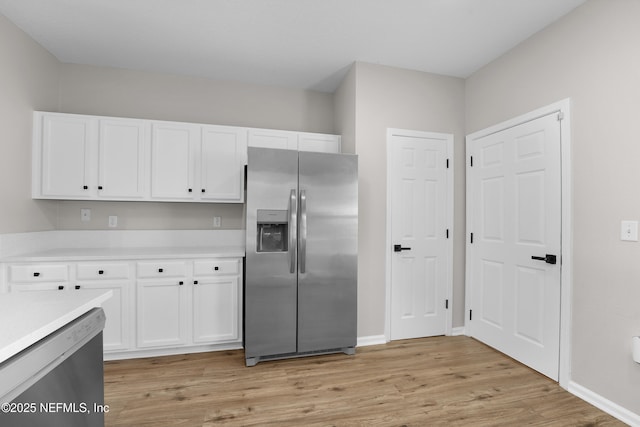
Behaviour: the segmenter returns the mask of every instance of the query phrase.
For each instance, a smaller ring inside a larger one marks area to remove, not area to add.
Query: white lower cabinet
[[[114,295],[102,305],[107,319],[103,337],[105,357],[112,355],[116,358],[120,358],[189,352],[190,347],[197,351],[215,350],[217,345],[240,348],[242,339],[242,257],[221,257],[216,258],[182,259],[100,261],[90,262],[77,261],[46,263],[20,263],[4,265],[9,292],[47,291],[58,292],[72,292],[84,289],[111,290]]]

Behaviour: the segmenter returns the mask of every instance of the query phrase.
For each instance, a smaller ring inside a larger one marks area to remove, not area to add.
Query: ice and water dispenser
[[[288,211],[284,210],[257,210],[257,252],[284,252],[288,251],[288,220],[287,215]]]

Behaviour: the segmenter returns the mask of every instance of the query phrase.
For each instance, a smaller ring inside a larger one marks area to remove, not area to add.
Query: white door
[[[98,196],[105,197],[130,198],[134,199],[143,197],[145,189],[144,175],[144,158],[146,154],[145,123],[141,120],[117,119],[100,120],[99,128],[98,183]]]
[[[211,343],[237,340],[240,336],[238,321],[238,277],[227,277],[225,278],[213,278],[199,279],[193,286],[192,310],[193,328],[193,334],[192,339],[194,343]]]
[[[200,127],[196,125],[177,123],[156,122],[152,126],[151,155],[151,198],[159,199],[191,200],[195,198],[195,192],[201,190],[195,188],[195,152],[200,139]]]
[[[467,199],[470,229],[467,264],[470,294],[468,325],[470,335],[553,379],[558,380],[560,331],[561,169],[560,122],[558,114],[554,113],[469,141],[467,149],[469,156]]]
[[[452,233],[450,218],[452,198],[451,182],[452,178],[449,156],[453,139],[452,135],[394,130],[390,130],[388,138],[390,205],[389,211],[391,227],[391,288],[390,338],[394,340],[446,334],[451,279],[450,238]]]
[[[239,128],[218,126],[203,126],[200,154],[200,182],[199,195],[201,200],[210,200],[234,202],[242,202],[244,194],[244,170],[243,166],[246,149],[246,135],[244,130]]]

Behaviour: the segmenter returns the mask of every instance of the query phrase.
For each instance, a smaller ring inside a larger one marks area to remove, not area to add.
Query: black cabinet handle
[[[205,189],[204,188],[200,190],[202,191],[200,192],[205,193]]]
[[[79,285],[75,285],[75,289],[78,290],[82,287]]]
[[[394,252],[400,252],[406,250],[411,250],[411,248],[409,247],[402,247],[401,245],[397,244],[395,245],[394,246]]]
[[[193,191],[190,187],[188,190],[189,194],[190,193]]]
[[[85,184],[83,187],[84,190],[87,190],[88,188],[87,184],[86,186]]]
[[[59,285],[58,288],[58,290],[63,290],[64,288],[64,286],[63,285]]]
[[[218,265],[217,267],[216,265],[214,268],[215,271],[218,271],[219,269]]]
[[[197,285],[198,283],[197,279],[196,281],[195,279],[193,282],[194,285]]]
[[[181,286],[185,283],[183,281],[179,281],[178,285],[179,284]]]
[[[163,268],[159,268],[158,271],[159,273],[163,273],[164,269],[163,271]]]
[[[39,277],[40,275],[40,273],[38,272],[34,272],[33,275],[35,277]]]
[[[99,275],[103,275],[104,274],[104,270],[99,270],[98,273]]]
[[[98,190],[102,190],[103,188],[103,186],[98,186]]]

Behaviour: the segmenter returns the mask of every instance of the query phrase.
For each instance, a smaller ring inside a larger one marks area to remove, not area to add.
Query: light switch
[[[621,221],[621,240],[626,241],[638,241],[638,221]]]

